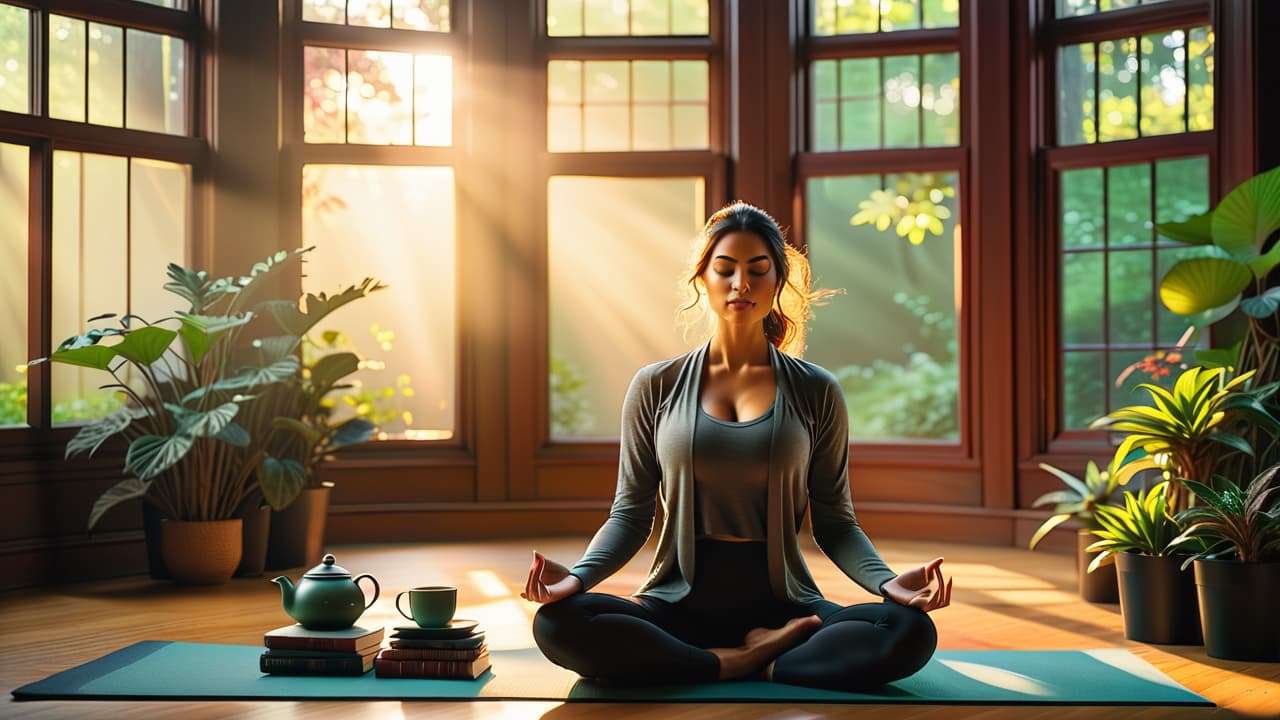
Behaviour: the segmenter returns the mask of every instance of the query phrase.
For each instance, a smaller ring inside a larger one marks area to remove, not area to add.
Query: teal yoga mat
[[[600,687],[546,661],[536,649],[491,652],[492,668],[475,681],[451,680],[377,679],[372,672],[360,677],[295,677],[262,675],[257,668],[261,647],[177,642],[145,641],[12,691],[15,699],[144,699],[149,700],[244,699],[320,699],[561,700],[565,701],[903,703],[938,704],[1213,705],[1125,650],[1047,651],[941,650],[919,673],[870,693],[845,693],[756,681],[636,688]]]

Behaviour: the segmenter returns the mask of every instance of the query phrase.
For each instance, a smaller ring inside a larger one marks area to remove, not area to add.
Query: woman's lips
[[[730,301],[728,304],[730,308],[739,311],[744,311],[749,309],[754,306],[754,303],[750,301]]]

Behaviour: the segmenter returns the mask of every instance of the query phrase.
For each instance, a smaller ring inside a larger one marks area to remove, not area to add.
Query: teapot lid
[[[323,579],[351,578],[351,573],[345,569],[335,564],[335,557],[331,554],[325,554],[323,558],[322,563],[314,567],[303,575],[304,578]]]

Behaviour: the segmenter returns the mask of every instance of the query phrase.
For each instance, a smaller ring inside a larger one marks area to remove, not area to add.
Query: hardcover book
[[[373,666],[377,654],[360,655],[352,653],[344,657],[324,657],[320,656],[302,657],[295,656],[283,657],[271,655],[269,650],[260,655],[260,669],[263,673],[275,675],[314,675],[337,676],[357,676],[367,673]]]
[[[489,653],[486,651],[473,660],[393,660],[379,655],[374,662],[375,675],[379,678],[415,678],[460,679],[475,680],[491,666]]]
[[[464,638],[450,639],[422,639],[393,637],[390,643],[392,648],[401,649],[473,649],[478,648],[486,642],[484,632],[480,632]]]
[[[382,650],[380,657],[392,660],[432,660],[455,661],[470,661],[487,652],[487,645],[483,645],[474,649],[426,649],[392,648]]]
[[[269,648],[282,649],[357,652],[380,646],[384,636],[384,627],[378,627],[373,629],[355,626],[341,630],[327,631],[309,630],[297,623],[272,630],[264,634],[264,645]]]

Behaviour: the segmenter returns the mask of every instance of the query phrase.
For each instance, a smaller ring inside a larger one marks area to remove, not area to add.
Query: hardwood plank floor
[[[1170,718],[1280,717],[1280,663],[1229,662],[1206,657],[1203,647],[1154,646],[1125,640],[1118,606],[1086,604],[1076,595],[1073,558],[1018,549],[886,540],[877,543],[888,564],[901,570],[943,554],[955,584],[952,606],[935,614],[941,648],[1075,649],[1126,647],[1185,686],[1213,700],[1218,708],[909,706],[741,704],[612,704],[537,702],[47,702],[8,702],[0,706],[0,717],[46,718],[135,717],[400,718],[577,720],[600,717],[653,720],[704,718],[791,720],[844,717],[870,717],[909,720],[967,718],[1164,720]],[[264,631],[290,622],[268,577],[238,579],[216,588],[186,588],[135,578],[0,594],[0,685],[9,690],[146,638],[259,645]],[[396,624],[394,597],[399,590],[421,584],[456,584],[459,588],[459,616],[481,620],[495,649],[531,648],[530,619],[536,607],[519,599],[532,547],[568,564],[580,555],[586,539],[538,539],[534,540],[334,547],[339,564],[354,573],[371,572],[382,584],[382,595],[361,622]],[[827,597],[845,604],[869,599],[813,547],[805,548],[810,567]],[[648,569],[651,547],[598,589],[623,595],[635,589]],[[285,572],[296,581],[303,569]]]

